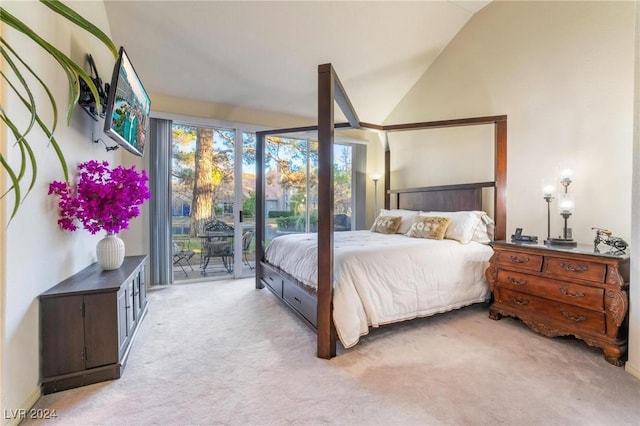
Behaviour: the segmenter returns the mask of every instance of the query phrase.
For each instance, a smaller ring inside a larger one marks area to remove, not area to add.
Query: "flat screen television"
[[[113,71],[106,108],[104,130],[105,134],[113,139],[130,152],[139,156],[143,156],[147,133],[147,125],[149,121],[150,107],[150,99],[124,49],[120,47],[119,56]]]

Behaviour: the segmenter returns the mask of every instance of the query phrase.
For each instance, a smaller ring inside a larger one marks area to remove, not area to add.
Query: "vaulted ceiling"
[[[362,121],[381,123],[471,17],[489,1],[402,1],[281,1],[107,1],[106,6],[112,37],[116,43],[125,47],[148,92],[241,107],[312,117],[316,117],[317,65],[332,62]]]

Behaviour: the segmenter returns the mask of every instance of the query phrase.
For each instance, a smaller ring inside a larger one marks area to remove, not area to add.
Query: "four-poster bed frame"
[[[273,291],[317,332],[317,354],[319,358],[329,359],[336,354],[336,331],[332,321],[333,273],[333,218],[334,200],[333,177],[333,156],[334,128],[361,128],[387,132],[491,124],[495,125],[495,142],[494,181],[481,183],[395,190],[390,190],[390,153],[388,144],[385,148],[384,203],[386,209],[390,208],[390,194],[397,194],[397,208],[450,211],[461,210],[481,210],[482,188],[493,187],[495,192],[494,201],[495,240],[506,239],[507,116],[503,115],[392,125],[378,125],[360,122],[356,113],[340,81],[331,64],[318,65],[318,126],[313,126],[262,131],[256,133],[256,163],[257,167],[256,190],[257,199],[256,212],[256,289],[262,289],[266,281],[276,276],[281,277],[284,285],[295,285],[295,279],[263,262],[264,257],[265,185],[264,165],[266,136],[316,130],[318,135],[318,257],[317,298],[305,294],[301,287],[295,301],[301,303],[302,309],[295,307],[280,293]],[[349,123],[334,123],[334,103],[338,104]],[[310,306],[315,300],[316,306]]]

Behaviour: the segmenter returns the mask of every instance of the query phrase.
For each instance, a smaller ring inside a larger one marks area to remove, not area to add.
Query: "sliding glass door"
[[[240,277],[252,274],[253,268],[252,249],[255,245],[253,235],[255,228],[255,202],[255,138],[252,134],[225,128],[197,126],[173,123],[172,189],[172,230],[174,273],[174,281],[201,279]],[[247,213],[242,211],[246,205]]]
[[[242,178],[236,179],[235,192],[235,209],[238,213],[236,219],[236,253],[234,270],[236,279],[255,275],[255,250],[256,186],[256,172],[255,165],[256,139],[254,133],[244,132],[238,132],[236,147],[236,175]]]

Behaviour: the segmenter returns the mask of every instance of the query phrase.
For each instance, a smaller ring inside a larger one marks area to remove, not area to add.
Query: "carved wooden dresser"
[[[581,246],[568,248],[526,243],[513,243],[498,241],[493,243],[494,253],[485,274],[493,294],[493,302],[490,308],[490,318],[497,320],[504,316],[518,317],[533,330],[546,336],[572,335],[592,346],[602,348],[606,361],[621,367],[626,359],[628,328],[629,255],[617,255],[594,252],[593,246]]]

